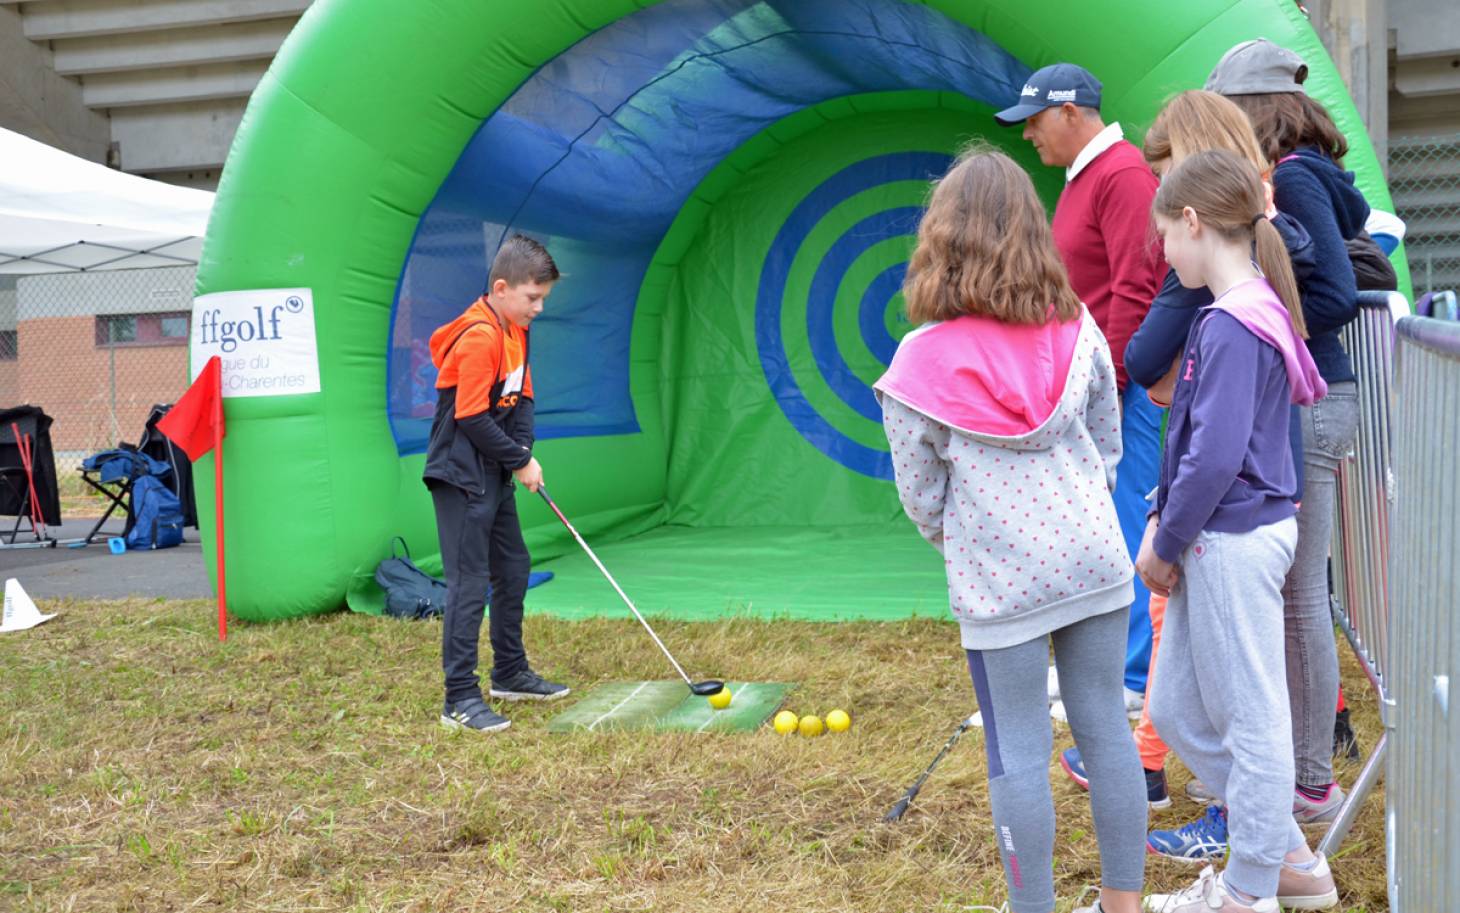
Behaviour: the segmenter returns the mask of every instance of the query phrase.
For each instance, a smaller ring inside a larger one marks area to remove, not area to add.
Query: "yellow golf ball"
[[[826,719],[826,726],[828,730],[835,733],[844,732],[850,727],[851,723],[849,715],[845,712],[839,709],[835,709],[827,714]]]
[[[724,709],[731,704],[732,696],[731,690],[727,687],[723,687],[720,691],[708,696],[707,699],[712,708],[719,710]]]
[[[799,724],[799,718],[794,712],[787,710],[783,710],[775,715],[773,722],[774,729],[779,734],[786,735],[794,733],[797,731]]]
[[[815,715],[807,715],[801,717],[799,721],[799,730],[802,735],[808,737],[819,736],[823,731],[823,724],[821,719]]]

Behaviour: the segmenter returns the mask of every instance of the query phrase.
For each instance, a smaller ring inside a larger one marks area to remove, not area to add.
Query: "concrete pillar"
[[[1377,156],[1387,175],[1388,135],[1388,25],[1386,0],[1310,0],[1306,4],[1312,24],[1336,65],[1354,101],[1374,147]]]

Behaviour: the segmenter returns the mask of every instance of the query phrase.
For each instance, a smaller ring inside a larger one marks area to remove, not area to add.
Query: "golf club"
[[[539,485],[538,492],[556,516],[561,521],[619,595],[661,650],[694,695],[705,696],[716,694],[724,689],[724,681],[716,680],[692,681],[636,607],[586,542],[550,497],[545,487]]]
[[[896,822],[903,816],[910,804],[919,792],[924,782],[942,759],[956,743],[963,733],[973,725],[973,717],[971,716],[961,722],[947,742],[934,758],[930,764],[884,817],[884,822]]]

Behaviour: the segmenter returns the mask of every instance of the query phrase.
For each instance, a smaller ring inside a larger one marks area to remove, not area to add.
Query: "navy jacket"
[[[1161,289],[1141,325],[1128,343],[1126,353],[1126,369],[1131,380],[1144,387],[1151,387],[1164,376],[1188,339],[1199,309],[1211,304],[1214,298],[1207,287],[1188,289],[1182,286],[1174,270],[1168,270]],[[1317,267],[1311,238],[1301,225],[1280,212],[1272,220],[1287,248],[1300,290]],[[1302,428],[1297,406],[1293,406],[1289,426],[1290,445],[1295,458],[1299,492],[1303,485]]]
[[[1143,387],[1151,387],[1165,375],[1186,342],[1198,309],[1213,303],[1213,296],[1206,287],[1187,289],[1182,286],[1174,270],[1168,270],[1160,290],[1144,320],[1128,344],[1125,358],[1128,376]],[[1312,240],[1304,227],[1280,212],[1272,222],[1285,242],[1300,290],[1317,267]]]
[[[1356,380],[1348,355],[1341,346],[1338,331],[1357,316],[1357,287],[1350,257],[1344,242],[1357,236],[1368,218],[1369,206],[1354,184],[1354,173],[1342,170],[1330,157],[1315,147],[1301,147],[1279,162],[1272,175],[1275,207],[1300,224],[1311,236],[1316,266],[1307,279],[1298,282],[1309,334],[1308,348],[1324,380],[1330,384]]]

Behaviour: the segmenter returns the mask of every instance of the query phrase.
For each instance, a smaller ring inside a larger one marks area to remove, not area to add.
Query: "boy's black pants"
[[[442,658],[447,702],[483,696],[477,671],[480,629],[490,587],[489,633],[493,656],[493,676],[502,680],[528,666],[522,635],[523,601],[530,573],[530,557],[522,537],[512,484],[508,480],[480,496],[441,482],[431,485],[447,589],[447,605],[444,613]]]

